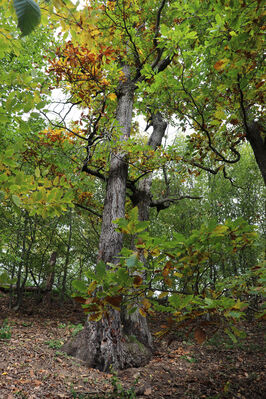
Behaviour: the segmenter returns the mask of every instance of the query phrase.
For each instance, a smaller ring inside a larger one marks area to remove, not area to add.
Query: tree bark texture
[[[126,187],[128,171],[128,166],[125,154],[115,151],[111,154],[110,169],[107,184],[103,215],[102,227],[99,246],[99,259],[105,262],[114,262],[116,257],[122,248],[122,234],[116,231],[113,222],[115,219],[124,217],[125,210]],[[120,132],[117,139],[119,146],[119,141],[124,141],[128,139],[130,135],[132,116],[134,93],[134,85],[130,78],[130,71],[128,67],[124,67],[123,71],[126,79],[126,81],[121,82],[120,86],[118,89],[118,101],[116,117],[120,127]]]
[[[129,335],[134,331],[136,338],[148,348],[152,348],[152,337],[148,327],[147,319],[140,314],[138,310],[137,310],[132,314],[123,313],[123,322],[125,331]],[[149,175],[141,180],[137,189],[135,200],[135,205],[138,207],[139,221],[145,221],[149,220],[149,212],[152,199],[151,191],[152,179],[152,172]],[[149,139],[148,144],[155,151],[159,145],[160,146],[166,130],[167,124],[163,119],[161,114],[159,112],[153,115],[152,120],[153,131]],[[141,301],[141,297],[136,305],[138,306]],[[144,257],[142,262],[145,262]]]
[[[149,220],[149,214],[150,206],[152,199],[151,191],[152,179],[152,173],[145,178],[140,181],[138,189],[138,197],[137,195],[138,200],[137,204],[139,213],[139,219],[143,221]],[[149,139],[148,144],[155,151],[157,147],[161,145],[167,126],[167,123],[163,119],[161,114],[158,112],[152,116],[152,121],[153,131]]]
[[[147,339],[147,327],[142,320],[135,320],[133,323],[129,316],[126,316],[116,310],[110,309],[108,316],[97,322],[87,321],[84,330],[70,341],[64,345],[63,350],[70,355],[77,357],[85,361],[88,366],[97,368],[103,371],[108,371],[110,368],[115,369],[122,369],[130,367],[137,367],[147,363],[151,356],[151,348]],[[128,168],[126,155],[119,151],[111,153],[110,169],[107,184],[103,215],[102,227],[99,245],[99,253],[98,260],[115,263],[118,255],[122,248],[123,242],[122,234],[116,231],[113,221],[118,218],[124,217]],[[119,142],[127,140],[130,134],[131,127],[134,92],[134,84],[130,78],[130,71],[128,66],[124,66],[123,70],[125,78],[119,85],[117,94],[118,100],[116,118],[120,126],[119,133],[116,139],[119,147]]]
[[[247,140],[248,140],[251,146],[257,163],[261,173],[264,180],[265,186],[266,184],[266,135],[265,131],[259,123],[255,121],[253,121],[248,124],[247,123],[246,134]]]

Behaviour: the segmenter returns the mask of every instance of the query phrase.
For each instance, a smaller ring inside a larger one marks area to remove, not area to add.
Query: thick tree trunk
[[[151,343],[147,338],[147,327],[142,319],[137,318],[133,321],[129,316],[123,316],[120,312],[110,309],[109,315],[98,322],[93,322],[87,321],[84,330],[71,341],[64,345],[63,350],[67,353],[83,360],[91,367],[97,368],[103,371],[107,371],[111,367],[114,369],[121,369],[131,367],[136,367],[147,363],[151,356]],[[118,150],[112,153],[111,158],[109,175],[107,183],[102,225],[99,247],[99,260],[115,263],[118,255],[122,248],[122,234],[116,231],[112,220],[119,218],[124,217],[125,211],[126,188],[127,182],[128,166],[125,154]],[[130,79],[130,72],[129,67],[125,66],[123,70],[126,79],[122,81],[118,89],[118,101],[116,118],[120,126],[117,142],[126,141],[130,134],[132,115],[134,92],[134,84]]]
[[[252,148],[255,158],[264,180],[265,186],[266,184],[266,137],[264,129],[260,126],[258,122],[254,121],[246,125],[246,136]]]

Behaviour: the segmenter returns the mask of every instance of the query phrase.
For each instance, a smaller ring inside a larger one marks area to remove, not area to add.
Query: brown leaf
[[[206,334],[204,330],[198,327],[194,331],[194,336],[198,344],[203,344],[201,343],[205,342],[206,338]]]
[[[116,308],[119,308],[122,300],[122,296],[120,295],[116,295],[118,296],[107,296],[105,299],[110,305]]]
[[[103,315],[103,313],[101,312],[94,312],[93,314],[89,315],[89,320],[92,321],[98,321],[102,319]]]
[[[21,379],[20,378],[19,383],[23,384],[27,384],[31,382],[31,380],[27,379],[25,380]]]
[[[166,268],[172,268],[170,267],[174,264],[173,263],[172,261],[168,261],[165,265]]]
[[[214,68],[218,71],[222,70],[227,63],[229,61],[226,59],[222,59],[218,61],[214,64]]]
[[[134,279],[133,282],[134,286],[139,286],[142,282],[143,280],[141,276],[137,275],[135,277],[134,275]]]
[[[35,380],[33,381],[36,386],[39,386],[43,384],[43,382],[39,380]]]
[[[168,276],[169,272],[169,269],[168,268],[164,268],[162,272],[162,274],[164,277]]]
[[[144,394],[146,396],[151,395],[152,394],[152,390],[151,387],[149,387],[145,389]]]
[[[84,304],[86,301],[84,298],[80,297],[74,297],[74,299],[76,302]]]

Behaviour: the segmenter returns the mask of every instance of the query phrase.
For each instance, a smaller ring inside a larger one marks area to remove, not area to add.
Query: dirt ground
[[[8,310],[8,296],[0,294],[0,332],[3,331],[3,321],[6,320],[4,330],[11,337],[7,339],[0,339],[0,399],[27,398],[27,399],[58,398],[98,399],[117,398],[162,399],[160,398],[197,399],[203,398],[207,399],[237,398],[253,399],[266,397],[266,382],[264,369],[263,332],[263,323],[250,323],[243,326],[247,333],[247,337],[235,345],[221,336],[210,341],[199,344],[192,340],[181,331],[173,332],[170,339],[155,340],[156,346],[154,356],[145,367],[123,370],[114,375],[105,373],[86,367],[81,361],[67,356],[60,352],[60,345],[80,329],[85,317],[81,310],[70,304],[61,307],[55,303],[50,310],[33,304],[33,300],[28,300],[20,312]],[[158,315],[150,321],[152,332],[160,331],[164,316]]]

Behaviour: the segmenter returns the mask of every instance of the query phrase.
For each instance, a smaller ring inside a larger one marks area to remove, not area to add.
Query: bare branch
[[[169,195],[170,189],[168,176],[167,175],[166,167],[165,165],[162,167],[164,179],[166,187],[166,195]]]
[[[87,211],[91,213],[100,218],[102,218],[102,214],[101,216],[100,214],[85,206],[77,203],[74,203],[74,205]]]
[[[184,199],[202,199],[202,197],[189,195],[183,195],[185,196],[175,197],[176,198],[172,197],[163,198],[159,200],[154,200],[152,201],[150,206],[158,208],[159,207],[163,207],[159,210],[167,208],[173,203]]]
[[[48,121],[53,127],[57,127],[58,128],[67,130],[69,132],[75,136],[83,140],[87,141],[87,138],[83,136],[82,136],[70,129],[64,124],[65,125],[62,125],[55,123],[42,111],[39,112],[48,120]]]
[[[154,31],[154,37],[153,39],[154,47],[157,47],[158,45],[158,38],[160,26],[160,23],[162,11],[165,5],[166,1],[167,0],[162,0],[161,4],[158,10],[158,12],[156,18],[156,23]]]
[[[82,168],[82,171],[87,173],[93,176],[100,178],[100,179],[105,181],[106,179],[105,175],[102,174],[98,171],[88,168],[87,164],[84,164]]]

